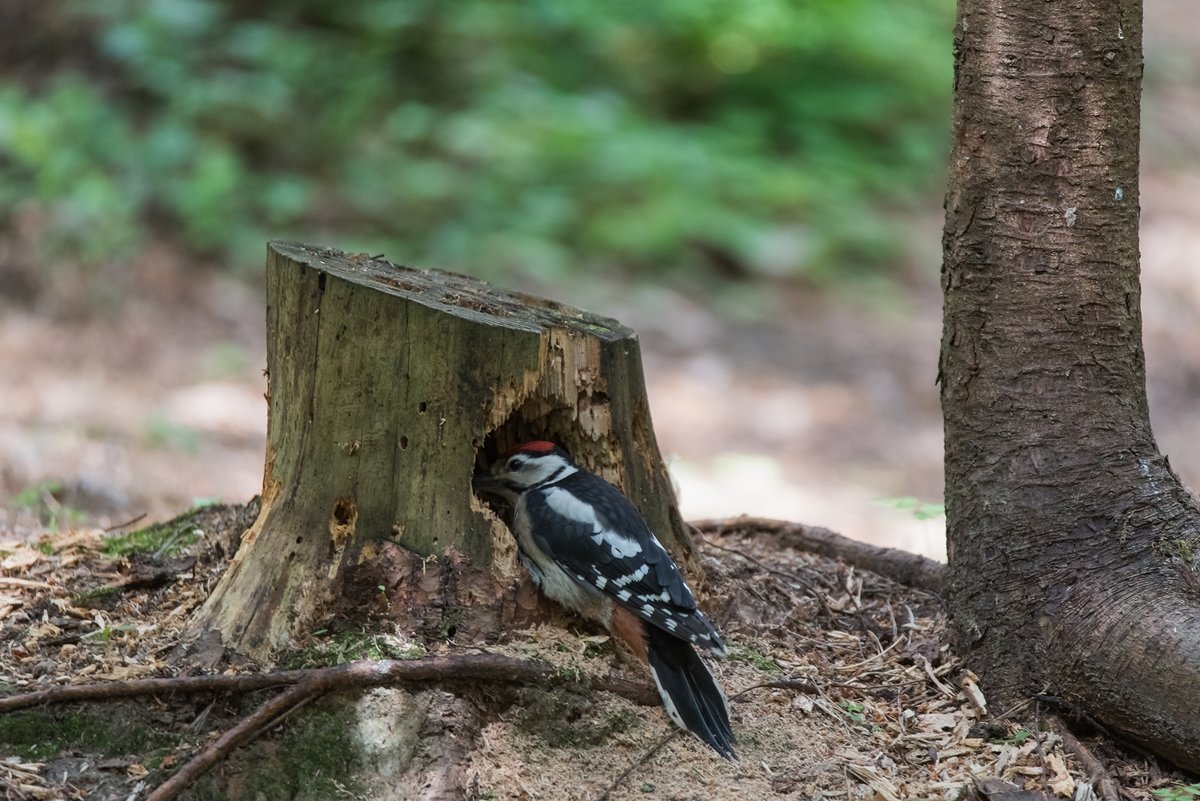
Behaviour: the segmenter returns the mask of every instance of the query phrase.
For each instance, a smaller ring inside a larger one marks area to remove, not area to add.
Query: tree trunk
[[[226,645],[251,657],[266,658],[291,638],[322,621],[338,595],[347,570],[394,542],[418,558],[448,553],[491,581],[493,597],[515,592],[515,542],[500,521],[471,494],[472,471],[510,445],[534,438],[555,440],[579,461],[625,489],[669,548],[695,566],[694,551],[676,509],[674,494],[652,434],[636,334],[618,323],[545,300],[501,291],[466,276],[398,267],[389,262],[277,242],[269,247],[267,264],[268,432],[261,511],[222,578],[193,621],[194,632],[217,631]]]
[[[956,30],[954,142],[947,199],[942,280],[945,299],[940,377],[945,425],[946,494],[952,606],[959,649],[1000,698],[1043,691],[1062,696],[1111,728],[1189,769],[1200,768],[1200,538],[1197,506],[1158,451],[1148,422],[1138,280],[1138,175],[1141,9],[1139,0],[960,0]]]

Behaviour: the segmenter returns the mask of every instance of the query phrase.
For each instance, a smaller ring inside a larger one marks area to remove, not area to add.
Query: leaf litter
[[[674,728],[660,710],[597,691],[559,714],[523,692],[489,718],[467,762],[467,797],[482,799],[746,799],[783,798],[867,800],[992,798],[1015,792],[1026,798],[1092,798],[1093,782],[1053,731],[1040,731],[1031,709],[997,710],[988,705],[979,677],[965,669],[949,644],[944,606],[938,597],[829,559],[779,546],[768,533],[734,527],[706,532],[700,543],[706,573],[697,593],[730,644],[730,658],[711,663],[730,697],[740,760],[728,763]],[[0,694],[7,695],[62,684],[179,675],[178,647],[186,622],[223,569],[237,536],[253,517],[254,508],[216,507],[188,524],[200,539],[177,556],[114,555],[104,531],[84,528],[19,537],[0,534]],[[135,798],[164,779],[173,767],[222,729],[223,720],[207,710],[197,719],[176,723],[172,747],[115,760],[74,748],[35,759],[5,753],[0,735],[0,799]],[[639,666],[615,651],[607,637],[577,621],[567,627],[547,624],[507,633],[488,650],[540,659],[582,675],[617,675],[645,681]],[[1184,783],[1183,777],[1095,741],[1128,796],[1149,800],[1154,789]],[[475,652],[477,643],[427,644],[430,653]],[[410,633],[396,632],[405,643],[418,639]]]

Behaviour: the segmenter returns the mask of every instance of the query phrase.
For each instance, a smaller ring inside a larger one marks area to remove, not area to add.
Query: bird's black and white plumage
[[[735,758],[728,702],[714,676],[693,646],[724,656],[725,647],[713,625],[700,610],[676,563],[662,546],[632,503],[610,483],[574,465],[566,453],[549,441],[530,442],[506,452],[492,467],[490,475],[476,480],[477,490],[501,496],[513,506],[513,532],[518,541],[521,561],[545,596],[605,626],[648,664],[670,719],[725,757]]]

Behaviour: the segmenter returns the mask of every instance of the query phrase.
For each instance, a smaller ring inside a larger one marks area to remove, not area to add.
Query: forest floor
[[[708,527],[699,541],[707,575],[699,596],[730,644],[730,657],[713,664],[731,699],[740,760],[728,763],[672,727],[658,706],[642,707],[611,693],[472,684],[460,691],[478,710],[454,729],[455,756],[437,768],[455,775],[462,797],[498,801],[636,799],[873,799],[1089,799],[1096,777],[1052,708],[1025,703],[1009,709],[990,705],[948,645],[944,610],[937,595],[798,550],[749,520]],[[3,695],[85,683],[229,670],[228,664],[182,667],[179,645],[184,624],[225,566],[225,557],[255,509],[209,507],[172,525],[137,534],[86,529],[43,534],[30,543],[3,542],[6,580],[0,586],[0,639],[5,661]],[[271,690],[247,695],[208,694],[66,703],[7,713],[0,731],[0,799],[139,799],[268,697]],[[381,743],[395,743],[409,713],[445,691],[425,687],[411,697],[397,690],[373,690],[354,703],[344,696],[319,700],[288,716],[220,764],[181,797],[192,799],[403,799],[411,789],[399,756],[378,757]],[[474,642],[399,630],[386,615],[365,611],[359,620],[338,620],[297,644],[286,660],[291,667],[338,663],[361,657],[398,659],[492,653],[548,662],[561,675],[625,678],[645,684],[646,677],[614,651],[605,635],[559,621]],[[1103,738],[1083,736],[1083,743],[1131,798],[1150,801],[1153,789],[1184,783],[1184,778]],[[433,737],[418,716],[413,728]],[[383,725],[370,711],[383,704]]]

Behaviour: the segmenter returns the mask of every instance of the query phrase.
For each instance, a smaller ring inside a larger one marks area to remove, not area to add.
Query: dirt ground
[[[1024,791],[1023,799],[1089,799],[1094,781],[1047,707],[990,705],[946,643],[945,613],[938,596],[784,546],[770,530],[737,522],[708,529],[700,542],[707,574],[700,596],[730,645],[730,656],[713,665],[731,700],[739,761],[729,763],[674,728],[658,706],[638,706],[613,693],[471,682],[453,691],[383,689],[322,699],[288,715],[220,764],[182,796],[188,799],[404,799],[449,775],[461,790],[448,797],[503,800],[812,799],[991,798]],[[255,510],[211,507],[171,528],[133,536],[81,531],[42,535],[29,547],[5,541],[7,583],[0,586],[0,639],[5,663],[4,694],[108,680],[122,681],[183,673],[175,655],[184,622],[225,566],[224,553]],[[0,799],[138,799],[276,692],[247,695],[198,695],[45,706],[6,714],[0,739]],[[616,653],[605,635],[564,619],[474,640],[446,631],[423,635],[397,628],[382,602],[299,641],[287,659],[291,667],[335,664],[358,658],[414,659],[488,652],[550,663],[558,676],[647,680],[637,665]],[[1121,750],[1084,730],[1084,742],[1132,798],[1150,800],[1152,790],[1184,781],[1152,761]]]

